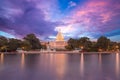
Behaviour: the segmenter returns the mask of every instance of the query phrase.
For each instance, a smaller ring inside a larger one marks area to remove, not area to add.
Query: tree
[[[119,49],[120,51],[120,41],[118,44]]]
[[[111,41],[109,45],[109,50],[110,50],[114,51],[117,44],[117,42],[115,42]]]
[[[110,50],[115,51],[116,51],[120,50],[120,43],[114,42],[110,42],[110,48],[109,46]]]
[[[90,51],[96,51],[94,52],[98,51],[97,45],[96,47],[97,42],[93,42],[95,41],[91,42],[92,43]]]
[[[2,36],[0,36],[0,50],[2,51],[6,51],[8,46],[8,39],[6,37]]]
[[[90,51],[92,43],[91,42],[89,38],[85,37],[81,37],[80,39],[76,39],[70,38],[68,41],[68,46],[67,44],[66,49],[72,50],[76,48],[82,48],[82,46],[85,50]]]
[[[41,45],[39,39],[37,38],[36,37],[34,34],[28,34],[25,38],[24,36],[24,40],[25,40],[30,43],[31,47],[31,49],[40,49],[41,47]]]
[[[100,36],[102,37],[98,38],[96,45],[98,49],[102,49],[100,50],[104,51],[108,50],[110,43],[110,39],[106,39],[108,38],[104,36]]]
[[[16,51],[18,47],[19,49],[21,46],[22,41],[21,40],[10,38],[12,39],[9,39],[8,45],[8,49],[11,51]]]
[[[83,47],[84,49],[85,50],[90,51],[91,47],[92,47],[92,43],[88,37],[81,37],[78,41],[79,46],[80,48]]]
[[[68,43],[68,45],[64,47],[67,48],[65,49],[72,50],[78,47],[79,46],[78,43],[77,39],[70,38],[67,43]]]
[[[23,42],[22,40],[21,47],[23,50],[27,50],[27,51],[31,49],[31,45],[28,41],[24,40]]]

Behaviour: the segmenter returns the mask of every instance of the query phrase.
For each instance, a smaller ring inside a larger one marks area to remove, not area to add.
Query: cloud
[[[16,36],[17,38],[17,36],[21,37],[26,35],[27,34],[31,33],[35,33],[36,35],[41,36],[44,38],[51,34],[51,35],[57,32],[54,31],[55,26],[56,26],[61,23],[58,22],[54,22],[47,20],[46,19],[46,14],[44,12],[45,9],[47,9],[46,7],[43,11],[43,5],[41,5],[41,8],[36,7],[38,4],[38,3],[41,4],[45,1],[42,0],[23,0],[17,1],[19,0],[14,0],[8,1],[10,0],[4,0],[4,5],[0,5],[0,30],[4,31],[5,32],[9,33]],[[43,3],[45,4],[47,2]],[[49,4],[48,2],[47,5]]]
[[[77,6],[77,4],[75,2],[71,1],[70,0],[68,8]]]
[[[81,2],[72,0],[71,1],[67,1],[61,0],[60,1],[56,0],[4,0],[0,1],[0,31],[2,31],[10,34],[15,36],[16,37],[22,37],[29,33],[34,33],[39,37],[42,39],[48,39],[56,35],[56,30],[57,28],[61,28],[64,35],[69,38],[70,37],[78,38],[82,36],[92,37],[93,38],[97,38],[102,35],[106,35],[106,36],[110,37],[118,35],[120,27],[120,1],[118,0],[99,0],[101,1],[95,0],[89,0]],[[69,9],[65,9],[69,7],[67,6],[71,7]]]
[[[119,29],[120,25],[118,24],[120,24],[119,20],[120,16],[120,2],[118,1],[114,2],[114,5],[112,0],[103,1],[103,0],[100,1],[96,0],[93,0],[89,1],[83,4],[84,5],[80,5],[75,9],[73,10],[67,18],[64,18],[63,22],[69,25],[75,25],[71,27],[74,29],[77,29],[71,34],[75,33],[74,34],[78,35],[78,37],[82,35],[90,37],[98,38],[99,36],[104,35],[104,34],[112,31],[113,30]],[[112,36],[112,34],[108,35],[111,36]]]

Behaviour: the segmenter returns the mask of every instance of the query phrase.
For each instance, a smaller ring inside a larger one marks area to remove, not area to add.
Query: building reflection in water
[[[1,53],[0,56],[0,61],[2,65],[4,62],[4,53]]]
[[[65,74],[66,68],[66,63],[67,65],[66,60],[66,55],[64,54],[58,54],[56,55],[55,56],[55,60],[56,72],[59,80],[62,80]]]
[[[84,53],[81,53],[80,64],[80,70],[81,76],[84,76]]]
[[[25,65],[25,54],[23,52],[21,55],[21,68],[23,69]]]
[[[119,63],[119,53],[116,53],[116,58],[115,56],[116,62],[116,75],[118,79],[119,77],[119,66],[120,68]]]
[[[43,67],[42,71],[46,73],[46,74],[50,73],[52,76],[53,74],[56,75],[57,79],[55,80],[62,80],[65,74],[66,68],[66,55],[61,53],[53,54],[55,53],[52,53],[48,54],[41,54],[40,59],[40,67]]]

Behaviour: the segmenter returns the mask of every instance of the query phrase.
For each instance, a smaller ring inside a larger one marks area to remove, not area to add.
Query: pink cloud
[[[98,33],[100,34],[98,35],[102,35],[108,31],[114,30],[117,27],[109,25],[113,23],[113,19],[117,16],[120,15],[119,11],[117,10],[120,10],[119,4],[120,4],[120,3],[119,3],[113,4],[111,0],[101,1],[95,0],[91,0],[91,1],[84,3],[86,4],[80,5],[70,13],[69,17],[66,18],[62,20],[65,23],[69,25],[73,24],[71,25],[74,25],[72,27],[77,30],[74,30],[77,32],[73,32],[73,33],[80,35],[83,33],[84,35],[84,32],[86,36],[86,34],[89,35],[93,35],[92,31],[93,32],[95,33],[93,34]],[[112,4],[112,8],[111,6]],[[75,25],[76,24],[78,25]]]

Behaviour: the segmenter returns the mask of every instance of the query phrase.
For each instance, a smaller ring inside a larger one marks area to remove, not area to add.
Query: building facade
[[[67,43],[64,39],[64,37],[62,33],[60,32],[62,31],[58,31],[58,33],[56,37],[56,40],[52,41],[49,42],[49,45],[51,49],[65,49],[65,47],[67,44]]]

